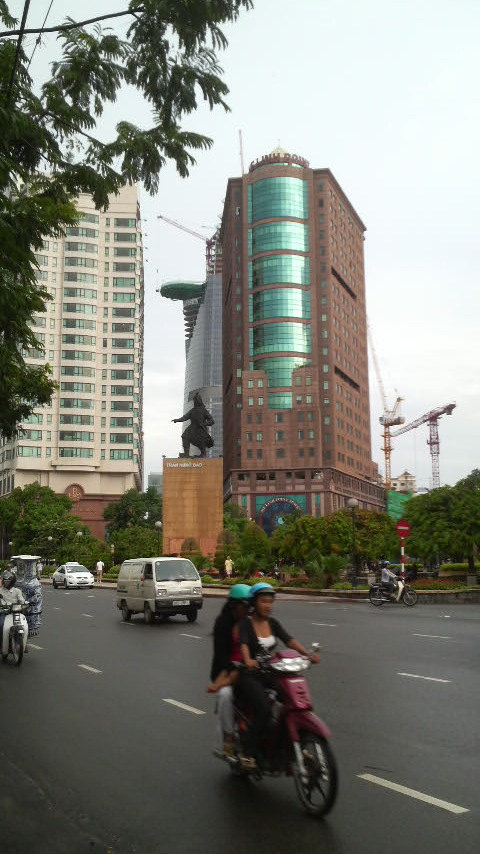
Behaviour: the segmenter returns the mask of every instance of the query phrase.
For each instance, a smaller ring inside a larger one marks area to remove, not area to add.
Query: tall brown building
[[[365,226],[329,169],[311,169],[305,159],[278,149],[251,164],[247,175],[229,180],[222,221],[223,280],[224,499],[237,503],[269,533],[287,512],[298,509],[314,516],[326,515],[342,507],[353,497],[363,508],[383,508],[383,492],[371,454],[364,263],[363,247]]]

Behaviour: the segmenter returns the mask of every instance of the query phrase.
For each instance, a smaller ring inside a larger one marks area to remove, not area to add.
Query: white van
[[[121,611],[124,622],[130,620],[132,614],[143,613],[146,623],[153,623],[155,616],[167,617],[179,614],[185,615],[190,623],[197,619],[198,611],[203,606],[202,587],[200,577],[194,565],[189,559],[172,557],[152,557],[126,560],[121,565],[117,582],[117,606]]]

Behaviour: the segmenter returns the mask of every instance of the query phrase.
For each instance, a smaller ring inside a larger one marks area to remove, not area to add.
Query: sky
[[[480,412],[479,339],[480,293],[477,248],[480,225],[480,121],[478,105],[480,6],[470,0],[298,0],[256,0],[255,8],[224,29],[230,45],[218,56],[229,90],[229,113],[203,105],[184,121],[184,128],[203,133],[215,141],[210,151],[200,153],[188,179],[180,178],[171,164],[161,174],[159,192],[153,199],[141,191],[145,254],[145,348],[144,397],[145,483],[150,472],[162,472],[162,456],[179,456],[181,427],[170,422],[182,414],[185,358],[182,304],[163,298],[155,290],[170,279],[204,279],[204,241],[157,219],[160,214],[208,237],[220,221],[228,178],[241,175],[239,130],[242,136],[245,167],[278,145],[307,159],[313,168],[330,168],[366,226],[365,257],[368,321],[389,409],[399,396],[406,425],[439,406],[457,403],[452,415],[439,419],[441,484],[453,484],[479,466],[477,434]],[[407,470],[416,476],[418,488],[431,488],[432,468],[425,424],[393,440],[392,476]],[[102,117],[101,131],[107,139],[115,121],[125,118],[148,127],[150,114],[135,93],[127,92]],[[384,405],[374,365],[370,362],[372,457],[384,475],[380,418]],[[39,81],[57,52],[54,37],[45,37],[32,62],[31,73]],[[110,0],[82,0],[81,11],[83,18],[121,9],[127,3]],[[77,5],[68,0],[53,0],[47,26],[78,15]],[[26,26],[42,23],[51,0],[36,0]],[[20,15],[24,3],[13,0],[10,10]],[[126,22],[111,22],[116,31],[125,32]],[[33,48],[34,36],[25,43]]]

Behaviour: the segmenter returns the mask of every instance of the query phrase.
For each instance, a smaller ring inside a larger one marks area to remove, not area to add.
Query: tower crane
[[[218,239],[218,229],[214,234],[212,238],[207,238],[202,234],[183,225],[179,222],[162,215],[158,215],[157,219],[161,220],[203,241],[206,245],[206,264],[207,274],[214,274],[221,271],[221,248]]]
[[[429,437],[426,442],[430,447],[430,451],[432,459],[432,488],[440,488],[439,459],[439,445],[438,422],[439,418],[444,414],[451,415],[456,406],[455,402],[447,405],[439,407],[430,411],[409,424],[394,432],[392,436],[396,437],[425,423],[429,424]]]
[[[382,439],[383,437],[383,447],[380,449],[384,452],[385,458],[385,487],[388,492],[391,486],[391,453],[392,449],[391,436],[396,434],[391,434],[391,427],[403,424],[405,420],[399,413],[399,406],[403,399],[397,396],[396,400],[392,408],[389,408],[375,348],[373,342],[370,326],[367,325],[368,340],[372,357],[383,406],[383,415],[379,417],[379,421],[383,428]]]

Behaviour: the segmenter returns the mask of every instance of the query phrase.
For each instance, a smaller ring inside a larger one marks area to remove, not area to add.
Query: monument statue
[[[200,394],[198,392],[194,395],[193,402],[193,408],[181,417],[171,420],[175,423],[181,422],[189,420],[191,422],[182,434],[183,453],[179,457],[189,457],[190,445],[197,447],[200,452],[200,457],[205,457],[207,448],[213,447],[214,443],[212,438],[208,431],[207,427],[211,426],[215,423],[213,418],[204,405]]]

